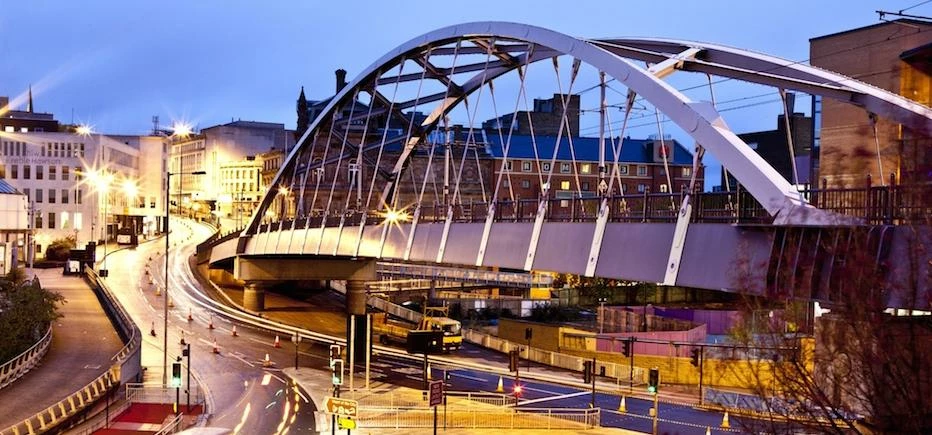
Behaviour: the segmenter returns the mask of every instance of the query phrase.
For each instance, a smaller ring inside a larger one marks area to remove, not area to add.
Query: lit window
[[[647,187],[645,184],[639,184],[638,183],[637,188],[638,193],[643,193],[646,191]]]
[[[682,177],[690,177],[692,174],[692,168],[690,167],[683,167],[682,170]]]
[[[549,172],[551,169],[551,164],[548,162],[542,164],[542,171],[547,172]]]
[[[561,189],[564,190],[569,190],[570,188],[570,182],[568,181],[562,181],[561,184]]]
[[[583,174],[590,174],[591,172],[591,164],[587,163],[585,163],[580,165],[580,172]]]
[[[628,175],[629,172],[628,165],[622,164],[618,167],[619,170],[619,174],[622,175]]]
[[[645,166],[637,166],[637,176],[647,176],[647,167]]]
[[[661,184],[660,187],[660,192],[662,193],[666,193],[668,192],[668,188],[667,184]]]

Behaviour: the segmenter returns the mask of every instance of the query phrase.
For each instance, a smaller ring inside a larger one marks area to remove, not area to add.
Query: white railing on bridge
[[[385,263],[379,262],[377,268],[377,273],[384,275],[395,275],[416,278],[466,282],[495,285],[509,285],[519,287],[536,287],[551,286],[553,278],[548,274],[516,272],[508,272],[481,270],[465,268],[431,266],[427,265],[392,263]]]
[[[42,357],[46,354],[51,343],[52,337],[52,329],[51,324],[45,334],[31,347],[7,362],[0,366],[0,389],[1,389],[11,384],[41,362]]]
[[[600,426],[600,409],[540,408],[528,408],[512,409],[497,407],[448,407],[439,418],[438,425],[447,428],[490,429],[506,429],[511,430],[526,429],[552,430],[557,429],[580,430],[596,428]],[[434,410],[428,407],[387,407],[383,408],[361,407],[356,421],[361,429],[378,428],[433,428]]]

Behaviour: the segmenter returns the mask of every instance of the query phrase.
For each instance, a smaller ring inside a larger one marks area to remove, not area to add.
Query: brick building
[[[862,186],[868,173],[872,176],[875,184],[879,184],[879,177],[886,179],[892,174],[899,180],[926,182],[932,181],[932,139],[917,134],[888,119],[876,119],[876,143],[873,117],[863,109],[836,100],[816,98],[813,109],[815,126],[815,148],[820,154],[819,174],[832,186]],[[838,72],[900,95],[927,106],[932,105],[932,66],[932,22],[900,19],[810,39],[810,63],[815,66]]]

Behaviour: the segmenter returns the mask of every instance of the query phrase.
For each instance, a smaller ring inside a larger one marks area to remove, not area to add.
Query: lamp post
[[[102,277],[108,277],[107,260],[107,247],[109,231],[108,211],[109,195],[109,191],[110,185],[113,179],[113,175],[106,171],[104,174],[92,173],[98,192],[98,194],[103,193],[104,211],[103,217],[104,233],[104,238],[103,267],[99,271],[99,275]]]
[[[205,175],[206,171],[193,171],[189,172],[180,172],[174,173],[170,172],[166,172],[165,196],[165,257],[164,261],[165,265],[164,270],[165,299],[163,305],[163,313],[164,317],[163,328],[163,384],[167,386],[167,350],[168,346],[167,333],[168,311],[168,303],[170,298],[168,285],[169,279],[169,207],[170,181],[172,175]],[[181,190],[179,181],[179,191]]]

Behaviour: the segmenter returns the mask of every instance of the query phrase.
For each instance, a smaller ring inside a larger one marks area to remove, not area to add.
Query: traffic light
[[[342,359],[335,359],[331,365],[332,373],[332,385],[343,385],[343,378],[344,364]]]
[[[533,333],[533,329],[529,327],[525,329],[525,339],[526,341],[530,341],[532,339]]]
[[[588,384],[593,381],[594,369],[594,365],[593,361],[583,361],[583,377],[584,383]]]
[[[518,397],[522,397],[521,396],[523,392],[523,387],[519,384],[515,384],[513,390],[514,396]]]
[[[630,357],[631,352],[632,342],[630,339],[626,339],[623,343],[622,352],[624,357]]]
[[[699,367],[700,363],[700,348],[693,348],[691,351],[691,359],[690,363],[695,367]]]
[[[648,385],[648,393],[657,393],[659,386],[659,369],[655,367],[649,370]]]
[[[176,388],[181,387],[182,383],[182,366],[181,362],[172,362],[172,369],[171,386]]]
[[[509,371],[513,372],[518,370],[519,356],[519,351],[515,350],[511,350],[509,353]]]
[[[341,359],[341,351],[339,345],[330,345],[329,350],[329,364],[332,369],[336,360]]]

